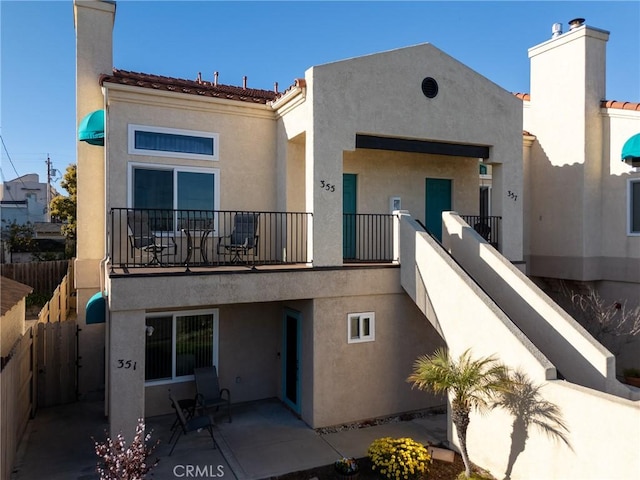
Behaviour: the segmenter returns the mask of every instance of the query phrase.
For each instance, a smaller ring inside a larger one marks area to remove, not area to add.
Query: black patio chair
[[[206,412],[212,409],[219,410],[221,406],[226,410],[230,423],[232,422],[230,392],[227,388],[220,389],[217,371],[215,365],[210,367],[203,367],[194,369],[194,373],[197,393],[196,398],[197,408]]]
[[[182,434],[186,435],[192,432],[199,432],[205,429],[207,429],[212,439],[214,449],[218,448],[213,434],[213,427],[214,423],[211,417],[206,414],[195,416],[187,420],[184,413],[177,400],[170,393],[169,397],[172,405],[176,413],[180,428],[176,428],[176,430],[172,436],[177,433],[175,441],[172,446],[169,456],[171,456]]]

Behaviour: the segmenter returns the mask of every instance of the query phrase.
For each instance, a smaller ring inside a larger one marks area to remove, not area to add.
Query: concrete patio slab
[[[218,448],[214,449],[212,440],[207,431],[193,432],[181,437],[172,456],[168,456],[171,446],[169,442],[175,415],[164,415],[146,419],[147,429],[152,430],[152,442],[159,441],[153,456],[159,458],[159,464],[152,470],[153,478],[163,479],[184,478],[218,478],[230,480],[258,480],[332,463],[341,456],[364,457],[369,445],[374,439],[386,436],[403,437],[409,436],[420,442],[439,443],[446,439],[446,414],[434,415],[410,421],[399,421],[375,426],[320,435],[304,423],[275,398],[233,406],[233,422],[229,423],[224,417],[214,426],[214,435]],[[94,480],[98,478],[96,471],[97,460],[92,439],[105,440],[108,425],[103,413],[103,402],[80,402],[41,410],[29,423],[28,432],[21,445],[12,480],[28,480],[44,478],[54,480]]]

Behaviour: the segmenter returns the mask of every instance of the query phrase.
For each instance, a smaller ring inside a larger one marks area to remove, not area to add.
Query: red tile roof
[[[111,83],[182,93],[254,103],[265,104],[280,95],[274,91],[239,87],[198,80],[189,80],[114,69],[112,75],[102,75],[99,80],[100,85]]]
[[[611,108],[627,110],[640,111],[640,103],[630,102],[624,102],[612,100],[605,100],[601,102],[601,107],[606,108]]]
[[[601,101],[601,108],[610,108],[628,110],[636,111],[640,111],[640,103],[630,102],[625,102],[613,100],[605,100]],[[513,93],[513,95],[520,99],[524,101],[530,101],[531,97],[529,93]]]

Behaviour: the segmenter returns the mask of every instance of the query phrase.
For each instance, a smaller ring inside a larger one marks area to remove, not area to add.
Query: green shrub
[[[385,478],[390,480],[403,479],[416,479],[420,478],[427,473],[431,461],[431,457],[426,447],[410,438],[398,438],[384,437],[373,441],[368,450],[368,454],[372,463],[372,469],[377,471]]]

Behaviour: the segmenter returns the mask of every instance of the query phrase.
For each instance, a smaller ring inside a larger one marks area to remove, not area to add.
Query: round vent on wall
[[[422,82],[422,91],[427,98],[435,98],[438,93],[438,84],[434,78],[430,77],[426,77]]]

